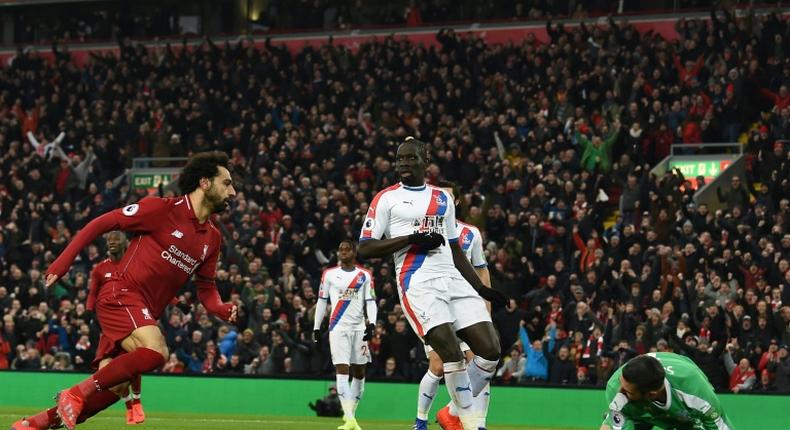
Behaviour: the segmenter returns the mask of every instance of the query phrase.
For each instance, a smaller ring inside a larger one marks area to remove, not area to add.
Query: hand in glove
[[[420,232],[409,235],[409,243],[415,245],[432,250],[441,246],[445,244],[444,236],[438,233],[432,232]]]
[[[363,337],[363,341],[367,341],[371,340],[375,332],[375,328],[376,328],[375,324],[371,323],[369,323],[366,327],[364,336]]]

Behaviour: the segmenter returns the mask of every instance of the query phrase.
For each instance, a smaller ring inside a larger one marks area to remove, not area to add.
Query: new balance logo
[[[171,234],[171,236],[175,237],[179,239],[180,239],[183,237],[183,233],[182,232],[178,230],[174,230]]]
[[[456,387],[456,392],[470,391],[471,393],[471,386],[470,384],[465,387]]]
[[[423,397],[424,396],[429,399],[432,400],[434,399],[434,396],[431,396],[426,393],[423,393]]]

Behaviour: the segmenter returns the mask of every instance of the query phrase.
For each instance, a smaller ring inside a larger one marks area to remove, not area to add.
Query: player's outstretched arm
[[[612,430],[612,428],[606,424],[605,424],[601,425],[601,426],[599,430]]]
[[[201,302],[209,313],[215,315],[226,322],[235,323],[237,318],[238,310],[237,306],[231,303],[223,303],[216,287],[214,280],[201,277],[196,277],[195,282],[198,288],[198,297]]]
[[[121,209],[115,209],[100,216],[90,222],[80,230],[61,254],[47,269],[46,286],[51,286],[66,273],[78,254],[99,236],[112,230],[130,231],[144,233],[150,231],[158,225],[162,215],[168,210],[169,206],[165,199],[153,198],[147,198],[137,203],[129,205]]]
[[[66,248],[48,268],[45,283],[46,287],[50,287],[68,271],[71,265],[78,254],[98,237],[106,232],[120,228],[114,212],[109,212],[89,222],[84,228],[79,231]]]

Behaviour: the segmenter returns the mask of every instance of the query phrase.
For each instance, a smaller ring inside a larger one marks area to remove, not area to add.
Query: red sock
[[[116,394],[109,390],[103,390],[95,393],[86,399],[83,410],[78,418],[77,423],[85,422],[87,419],[97,414],[108,407],[117,402],[119,398]]]
[[[72,392],[86,399],[99,390],[104,391],[121,383],[132,380],[136,376],[145,372],[154,370],[164,365],[165,361],[162,355],[155,351],[147,348],[139,348],[132,352],[123,354],[119,357],[114,359],[108,364],[86,380],[71,388]]]
[[[135,395],[139,396],[141,392],[141,381],[142,375],[138,375],[133,379],[131,381],[130,386],[131,392]]]
[[[30,423],[31,427],[38,428],[47,429],[49,428],[58,422],[56,411],[58,408],[54,407],[49,409],[42,411],[35,415],[27,418],[27,421]]]

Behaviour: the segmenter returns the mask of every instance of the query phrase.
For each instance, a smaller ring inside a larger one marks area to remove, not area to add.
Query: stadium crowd
[[[22,3],[4,8],[12,23],[13,43],[90,42],[114,40],[120,37],[149,38],[162,37],[166,38],[193,35],[232,34],[249,31],[259,34],[297,30],[340,30],[386,26],[440,25],[446,23],[492,21],[518,21],[567,18],[583,18],[611,13],[627,13],[651,11],[666,11],[701,10],[717,2],[710,0],[660,0],[646,1],[624,0],[620,2],[593,0],[501,0],[497,1],[405,0],[304,0],[294,1],[272,0],[264,2],[256,1],[246,5],[227,0],[198,4],[185,3],[174,0],[83,5],[76,9],[70,4],[53,4],[44,9]],[[190,18],[198,18],[198,22],[191,24]]]
[[[132,189],[125,173],[136,156],[174,157],[213,148],[230,153],[239,193],[232,210],[218,217],[225,243],[216,282],[222,298],[240,304],[240,323],[230,327],[209,316],[197,302],[192,285],[186,286],[161,323],[172,355],[162,372],[267,375],[317,375],[331,372],[327,336],[317,345],[310,338],[320,272],[333,263],[340,239],[356,238],[374,193],[398,180],[393,164],[395,147],[410,134],[431,144],[429,178],[455,181],[462,193],[458,217],[482,230],[493,286],[510,296],[510,305],[493,313],[507,359],[499,372],[500,383],[603,384],[615,368],[637,353],[672,350],[691,356],[718,389],[726,391],[790,391],[790,142],[790,63],[785,42],[790,35],[787,19],[773,14],[738,19],[722,11],[711,22],[679,20],[680,40],[671,43],[652,33],[641,34],[626,22],[565,28],[549,23],[550,44],[530,38],[516,44],[492,45],[445,30],[437,33],[438,47],[429,48],[392,38],[360,46],[357,53],[332,45],[291,53],[270,43],[260,50],[244,41],[217,46],[208,40],[194,50],[166,46],[149,50],[122,40],[119,55],[95,54],[83,69],[71,64],[68,51],[56,47],[55,63],[22,51],[0,76],[0,369],[87,370],[97,344],[98,324],[86,305],[89,271],[106,256],[103,242],[90,247],[57,285],[43,289],[41,274],[79,228],[103,211],[140,200],[148,191]],[[364,261],[374,272],[380,316],[372,343],[372,378],[417,380],[427,365],[421,344],[403,319],[390,260]],[[649,171],[676,143],[692,154],[698,142],[741,141],[750,157],[747,175],[720,189],[721,210],[693,204],[691,182],[676,171],[655,178]],[[617,216],[614,225],[603,224],[612,213]]]

